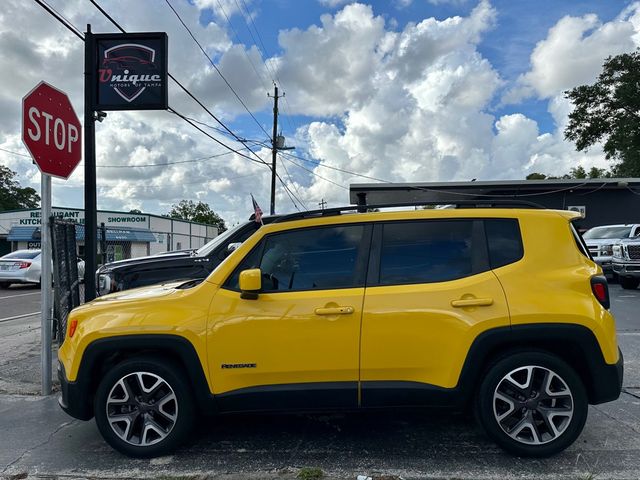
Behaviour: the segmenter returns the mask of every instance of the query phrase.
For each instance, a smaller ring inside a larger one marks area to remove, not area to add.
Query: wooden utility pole
[[[271,171],[272,169],[271,186],[270,214],[275,215],[275,189],[277,173],[276,168],[276,159],[278,150],[292,150],[296,147],[285,147],[285,138],[277,133],[278,107],[278,98],[284,97],[286,94],[278,95],[278,87],[274,82],[274,95],[272,96],[267,93],[267,96],[274,98],[273,121],[272,152],[272,160]]]
[[[277,132],[278,110],[278,98],[279,98],[277,85],[274,82],[274,93],[273,98],[274,100],[273,117],[272,150],[272,163],[271,168],[272,172],[271,181],[270,215],[275,215],[275,195],[276,173],[276,161],[278,148],[277,141]]]

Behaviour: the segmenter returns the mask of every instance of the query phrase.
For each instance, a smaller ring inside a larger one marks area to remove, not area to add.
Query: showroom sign
[[[168,72],[167,52],[168,38],[165,32],[153,33],[107,34],[93,34],[96,56],[95,63],[97,70],[94,78],[96,83],[94,91],[94,110],[125,110],[168,109],[168,87],[167,82]]]

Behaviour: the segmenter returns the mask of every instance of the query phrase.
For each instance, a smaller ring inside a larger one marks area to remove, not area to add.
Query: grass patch
[[[324,477],[324,473],[321,468],[313,467],[303,467],[298,473],[297,478],[303,480],[312,480],[319,479]]]

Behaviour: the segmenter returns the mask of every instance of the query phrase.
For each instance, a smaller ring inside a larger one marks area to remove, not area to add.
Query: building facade
[[[198,223],[150,214],[98,210],[97,214],[98,230],[98,242],[103,244],[107,261],[112,261],[149,255],[170,251],[188,249],[197,249],[218,235],[217,227]],[[41,209],[23,209],[0,212],[0,254],[5,254],[19,249],[40,248]],[[77,224],[76,233],[79,256],[84,257],[84,209],[52,207],[54,217]]]
[[[445,205],[459,200],[491,203],[491,199],[505,202],[514,202],[523,201],[534,202],[544,208],[579,211],[584,217],[576,223],[581,230],[602,225],[640,223],[640,178],[606,178],[604,179],[557,179],[502,181],[478,181],[456,182],[350,184],[350,200],[352,204],[365,204],[370,205],[433,202]]]

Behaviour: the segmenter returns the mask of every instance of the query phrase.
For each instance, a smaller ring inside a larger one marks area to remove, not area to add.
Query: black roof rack
[[[527,208],[544,209],[548,208],[537,203],[523,200],[489,199],[484,199],[480,200],[464,200],[413,202],[404,203],[351,205],[342,207],[331,208],[319,210],[310,210],[283,215],[275,219],[272,223],[279,223],[312,217],[335,216],[348,212],[366,213],[372,209],[403,207],[412,207],[435,205],[453,205],[457,208],[463,207],[476,208],[491,208],[495,207],[508,208]]]

